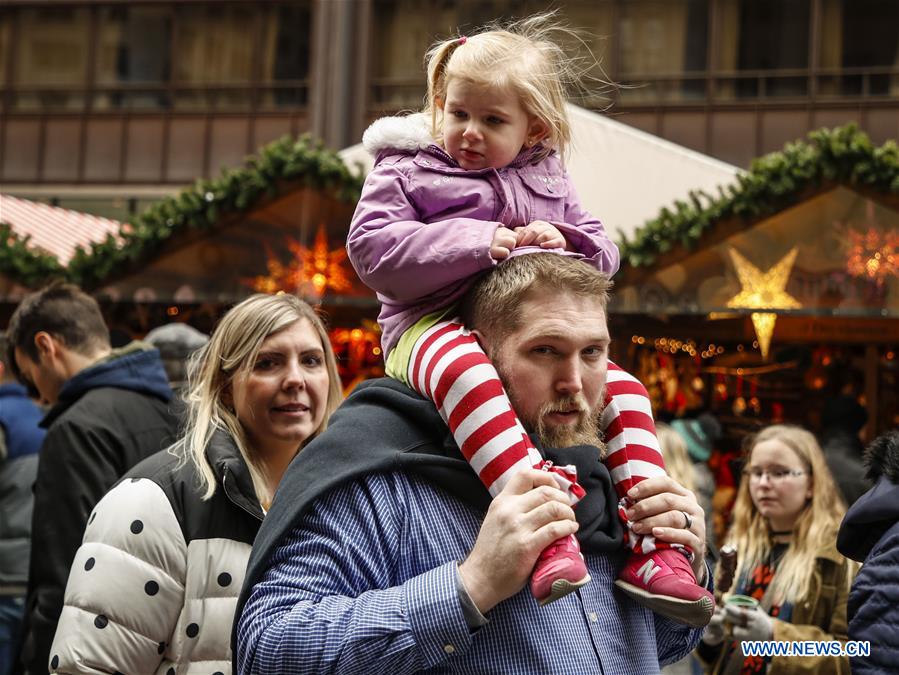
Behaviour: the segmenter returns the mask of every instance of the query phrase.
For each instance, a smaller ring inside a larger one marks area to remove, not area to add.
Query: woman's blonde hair
[[[550,155],[554,150],[563,156],[571,138],[570,124],[565,105],[570,88],[581,87],[587,71],[596,64],[595,58],[570,55],[559,45],[560,41],[577,42],[589,53],[585,43],[576,32],[556,22],[556,12],[546,12],[506,25],[489,25],[464,38],[454,38],[435,43],[427,53],[428,92],[424,112],[431,117],[431,132],[435,140],[442,144],[442,102],[446,100],[448,83],[456,78],[478,86],[512,90],[519,98],[525,111],[543,122],[547,126],[548,134],[541,143],[542,149],[534,160]]]
[[[745,466],[749,466],[753,450],[760,444],[767,441],[779,441],[792,450],[800,459],[809,478],[812,495],[795,522],[787,550],[779,564],[768,591],[774,603],[795,602],[805,597],[809,590],[817,552],[823,547],[835,544],[837,532],[846,508],[824,459],[823,452],[813,434],[801,427],[790,425],[773,425],[764,429],[749,440],[745,457]],[[766,560],[773,546],[769,525],[766,520],[757,510],[750,495],[748,477],[744,477],[739,486],[733,513],[733,522],[726,541],[736,546],[738,553],[737,579],[746,579],[755,567]]]
[[[656,433],[662,452],[666,470],[670,476],[684,487],[691,491],[695,490],[694,472],[685,441],[677,431],[667,424],[660,422],[656,422]]]
[[[329,418],[342,399],[342,391],[334,354],[323,321],[307,303],[290,294],[267,295],[256,294],[239,303],[223,316],[207,344],[192,356],[188,367],[187,420],[182,440],[175,447],[183,462],[192,461],[197,470],[203,500],[208,499],[214,494],[217,484],[214,472],[206,457],[206,450],[215,431],[223,430],[231,436],[248,466],[258,499],[263,503],[271,500],[265,477],[265,468],[252,453],[244,430],[233,409],[226,401],[226,393],[234,379],[249,375],[265,339],[304,319],[309,321],[321,341],[329,382],[325,413],[321,424],[298,449],[325,430]]]

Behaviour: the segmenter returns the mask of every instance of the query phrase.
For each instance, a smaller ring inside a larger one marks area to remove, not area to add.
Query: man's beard
[[[599,421],[602,410],[602,404],[592,411],[582,396],[565,396],[544,404],[538,413],[536,420],[522,420],[526,427],[531,429],[536,433],[541,444],[545,447],[562,448],[580,445],[591,445],[599,448],[603,458],[606,451],[599,425]],[[578,419],[573,423],[550,426],[545,421],[549,414],[557,412],[573,412],[578,411]]]
[[[602,439],[602,433],[599,426],[600,417],[603,409],[604,391],[600,394],[598,406],[591,410],[585,398],[580,394],[573,396],[563,396],[542,405],[535,419],[526,418],[518,412],[520,408],[517,398],[506,384],[510,379],[505,375],[508,372],[499,358],[493,358],[494,364],[515,411],[527,431],[536,434],[543,447],[562,448],[583,445],[591,445],[600,449],[602,459],[606,454],[606,447]],[[546,416],[554,412],[570,412],[576,410],[580,413],[576,423],[551,426],[545,423]]]

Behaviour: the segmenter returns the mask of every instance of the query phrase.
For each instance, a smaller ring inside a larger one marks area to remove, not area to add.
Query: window
[[[93,104],[96,109],[124,107],[134,109],[168,107],[166,87],[171,75],[171,41],[172,23],[170,9],[148,6],[101,8],[98,28],[95,83],[98,89]]]
[[[305,3],[297,5],[288,5],[272,8],[266,15],[265,35],[262,51],[262,83],[265,88],[261,105],[278,107],[307,105],[308,99],[308,86],[311,46],[311,10],[309,5]]]
[[[721,0],[719,7],[719,45],[716,64],[721,76],[718,83],[717,94],[720,98],[757,98],[803,96],[807,94],[807,77],[810,21],[810,0]]]
[[[899,96],[899,3],[892,0],[822,0],[822,31],[819,46],[821,75],[819,79],[819,89],[824,95],[853,96]]]
[[[258,13],[252,7],[236,5],[198,6],[187,5],[176,7],[175,31],[174,82],[176,86],[174,106],[181,109],[206,109],[214,107],[247,107],[250,102],[250,84],[253,74],[253,53]],[[192,84],[205,86],[188,87]]]
[[[626,87],[621,90],[622,101],[630,102],[641,100],[684,100],[704,98],[706,86],[705,73],[707,66],[708,22],[708,0],[631,0],[622,4],[619,27],[620,77],[634,88]]]
[[[7,73],[8,55],[8,51],[11,47],[11,40],[13,16],[12,11],[0,9],[0,84],[5,83]]]
[[[14,108],[18,110],[48,109],[61,110],[80,109],[84,102],[83,90],[86,84],[88,70],[90,18],[88,8],[23,8],[19,15],[18,37],[15,58],[14,82],[17,90],[14,100]]]

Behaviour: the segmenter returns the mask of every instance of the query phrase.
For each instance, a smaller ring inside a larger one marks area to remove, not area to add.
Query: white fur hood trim
[[[383,117],[373,122],[364,133],[362,139],[363,147],[373,156],[384,150],[397,150],[411,152],[416,152],[421,149],[425,149],[435,142],[430,132],[430,121],[427,115],[420,113],[410,115]]]

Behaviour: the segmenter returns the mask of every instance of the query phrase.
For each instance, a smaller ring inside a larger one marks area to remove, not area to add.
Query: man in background
[[[174,439],[178,421],[170,406],[172,393],[157,350],[137,341],[116,350],[111,349],[108,330],[96,301],[72,284],[55,283],[26,297],[15,310],[8,328],[9,360],[21,382],[33,386],[50,409],[41,424],[47,431],[39,461],[32,526],[32,550],[26,607],[26,625],[21,660],[25,673],[48,673],[49,653],[63,603],[64,592],[70,568],[93,507],[122,474],[143,459],[168,446]]]

